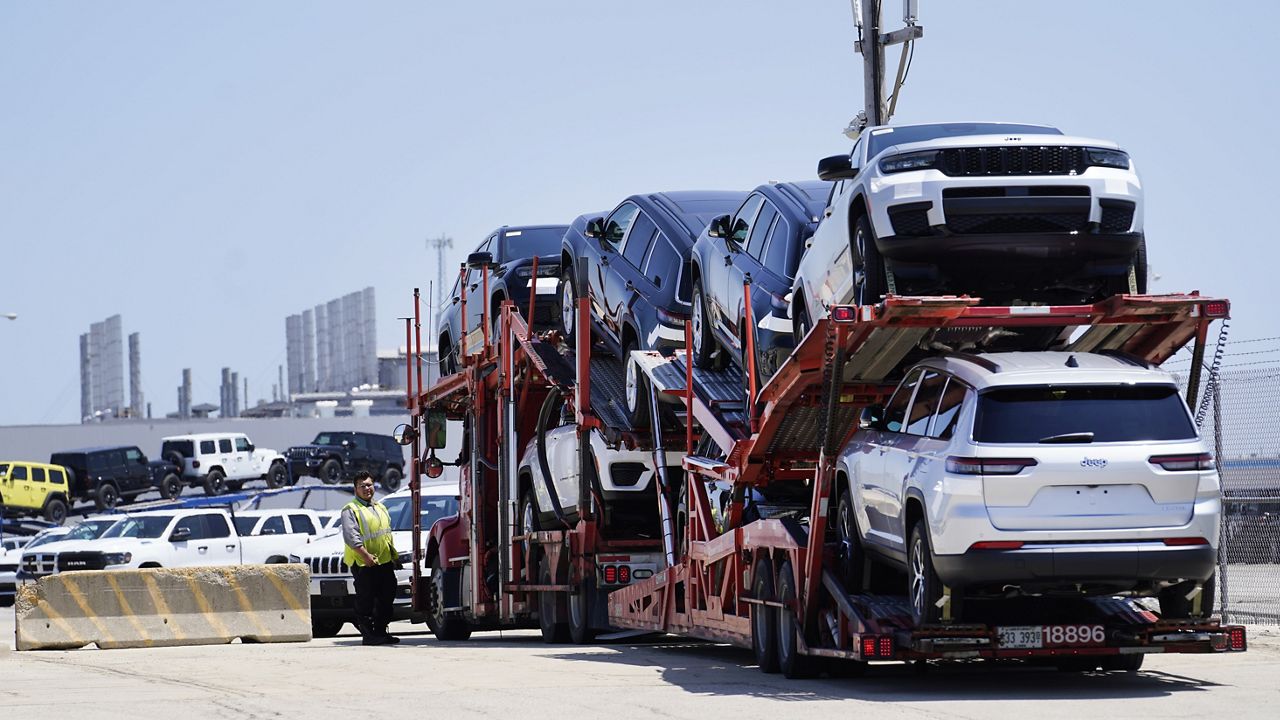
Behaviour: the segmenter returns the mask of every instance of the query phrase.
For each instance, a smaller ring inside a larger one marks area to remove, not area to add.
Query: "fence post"
[[[1223,486],[1222,516],[1220,520],[1218,555],[1218,593],[1223,623],[1229,623],[1227,561],[1227,537],[1228,509],[1230,505],[1226,500],[1223,464],[1223,455],[1221,402],[1222,384],[1220,376],[1212,385],[1214,422],[1214,457],[1219,469],[1220,486]]]

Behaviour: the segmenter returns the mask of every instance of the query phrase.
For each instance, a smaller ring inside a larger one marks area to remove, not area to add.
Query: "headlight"
[[[1089,165],[1093,166],[1108,167],[1122,169],[1130,169],[1130,159],[1127,153],[1117,150],[1098,148],[1088,148],[1087,150],[1089,161]]]
[[[130,563],[132,559],[131,553],[127,552],[121,553],[105,553],[103,556],[104,565],[122,565]]]
[[[290,554],[288,557],[290,563],[302,563],[300,556]]]
[[[927,169],[935,167],[938,155],[938,151],[924,151],[891,156],[881,160],[879,164],[880,170],[885,173],[891,173]]]
[[[538,277],[542,278],[549,277],[559,277],[559,264],[540,264],[538,270]],[[518,268],[515,273],[516,277],[529,279],[532,275],[532,265]]]

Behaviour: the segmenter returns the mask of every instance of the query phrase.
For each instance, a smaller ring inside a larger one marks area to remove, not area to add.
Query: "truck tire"
[[[942,596],[942,584],[932,563],[932,555],[925,520],[921,517],[911,528],[908,548],[907,593],[912,606],[913,618],[917,625],[934,624],[940,622],[941,612],[936,603]]]
[[[172,464],[181,470],[185,465],[185,460],[182,454],[173,450],[171,450],[163,455],[162,459]]]
[[[266,484],[269,489],[274,489],[282,487],[286,484],[288,478],[286,469],[283,462],[273,462],[270,467],[265,477]]]
[[[695,366],[701,368],[716,368],[717,346],[711,324],[711,316],[709,312],[704,289],[699,278],[693,281],[692,298],[692,314],[693,361]]]
[[[397,468],[393,467],[388,467],[383,474],[380,483],[383,490],[388,493],[392,493],[396,491],[400,488],[402,477],[401,471]]]
[[[114,484],[109,482],[105,482],[98,486],[95,495],[95,505],[98,510],[105,510],[113,508],[119,503],[120,496],[118,490]]]
[[[1191,619],[1205,619],[1212,615],[1214,608],[1216,592],[1216,576],[1212,576],[1203,583],[1203,588],[1201,592],[1201,609],[1198,614],[1193,612],[1194,602],[1185,596],[1193,589],[1195,583],[1189,582],[1180,583],[1161,590],[1158,596],[1162,619],[1176,619],[1180,620]]]
[[[881,296],[887,292],[886,271],[885,263],[878,250],[874,233],[867,215],[862,214],[855,223],[854,237],[852,239],[853,249],[858,255],[863,278],[862,282],[855,287],[855,300],[858,305],[873,305],[879,303]]]
[[[203,483],[204,491],[207,496],[215,496],[224,493],[226,489],[225,474],[220,470],[215,468],[209,471],[205,477]]]
[[[596,631],[592,626],[592,619],[595,608],[596,596],[595,580],[593,575],[588,575],[568,597],[569,633],[571,641],[575,644],[582,645],[590,643],[595,639]]]
[[[68,511],[67,504],[60,498],[54,497],[47,500],[43,509],[43,517],[48,521],[57,525],[62,525],[65,521]]]
[[[312,633],[314,638],[330,638],[336,636],[347,622],[339,618],[322,618],[318,619],[313,617],[311,622],[312,628]]]
[[[460,641],[468,639],[471,634],[471,628],[466,619],[455,613],[445,613],[444,608],[444,594],[445,572],[438,554],[432,558],[430,585],[430,592],[428,600],[428,625],[437,639],[441,641]]]
[[[525,492],[522,500],[519,523],[517,530],[518,534],[526,536],[539,530],[539,515],[533,491],[530,489]],[[536,547],[532,539],[527,537],[521,542],[525,568],[522,568],[521,577],[526,577],[531,584],[538,573],[539,568],[534,560]]]
[[[771,674],[779,672],[778,653],[778,624],[777,609],[771,606],[753,603],[750,607],[751,616],[752,646],[757,665],[762,672]],[[755,565],[752,595],[756,600],[772,602],[776,599],[772,564],[767,557],[761,557]]]
[[[559,293],[560,297],[560,331],[566,343],[573,347],[576,317],[576,300],[577,296],[573,278],[573,268],[569,267],[563,271],[560,283]]]
[[[1136,672],[1141,669],[1144,660],[1145,654],[1122,654],[1124,655],[1105,656],[1100,659],[1101,670],[1108,671]]]
[[[338,460],[331,458],[323,463],[320,467],[317,474],[324,484],[332,485],[340,483],[342,479],[342,467]]]
[[[565,644],[570,639],[567,624],[558,620],[567,613],[565,594],[553,591],[540,591],[538,595],[539,625],[544,642],[551,644]],[[539,563],[538,584],[543,585],[559,584],[553,578],[547,553],[539,553]]]
[[[797,583],[790,560],[784,560],[778,571],[776,584],[778,601],[785,606],[778,611],[778,624],[777,646],[779,670],[789,679],[797,679],[813,677],[816,673],[816,664],[813,657],[802,655],[799,650],[799,641],[802,628],[792,608],[798,599]]]
[[[159,485],[159,489],[161,496],[165,499],[170,500],[177,499],[181,494],[183,487],[182,479],[175,473],[167,473],[162,479]]]
[[[625,387],[624,391],[625,399],[624,403],[628,421],[633,429],[640,430],[648,427],[649,415],[648,405],[650,401],[646,377],[640,370],[637,364],[632,361],[631,353],[639,348],[635,340],[629,339],[624,346],[622,361]]]
[[[860,540],[853,503],[850,491],[846,488],[841,493],[839,497],[835,524],[839,541],[838,555],[841,575],[847,592],[857,593],[862,591],[866,559]]]

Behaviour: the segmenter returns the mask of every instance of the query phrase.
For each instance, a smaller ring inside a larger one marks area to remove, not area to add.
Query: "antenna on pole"
[[[855,140],[865,127],[887,124],[896,108],[898,95],[905,80],[915,40],[923,36],[923,27],[918,24],[919,0],[903,0],[903,28],[889,33],[881,33],[881,0],[850,0],[858,36],[854,49],[862,55],[864,76],[864,107],[845,129],[843,134]],[[885,72],[885,47],[897,44],[903,45],[893,92],[887,96],[884,90]]]

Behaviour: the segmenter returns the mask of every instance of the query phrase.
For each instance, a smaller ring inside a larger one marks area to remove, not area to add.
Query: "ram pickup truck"
[[[289,556],[289,562],[307,564],[311,573],[311,603],[313,636],[318,637],[336,636],[345,624],[354,620],[354,587],[350,569],[343,560],[345,545],[339,524],[335,523],[333,531],[294,548]],[[391,517],[393,542],[403,568],[396,572],[398,586],[396,595],[394,615],[397,620],[410,617],[411,599],[412,506],[410,491],[406,489],[388,496],[382,500]],[[436,520],[458,514],[458,486],[456,482],[423,484],[421,491],[421,519],[422,541],[425,547],[432,526]]]
[[[121,517],[98,539],[62,544],[57,552],[56,571],[251,564],[284,561],[289,552],[307,533],[289,532],[259,535],[239,535],[231,512],[221,509],[151,510]],[[273,512],[284,514],[299,514],[297,510]]]

